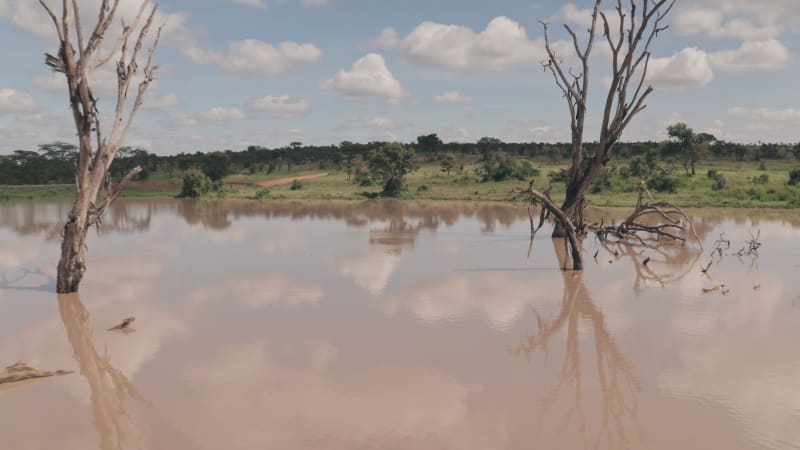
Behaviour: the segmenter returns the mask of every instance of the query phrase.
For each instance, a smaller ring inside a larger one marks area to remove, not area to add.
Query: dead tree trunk
[[[126,115],[128,92],[133,79],[138,73],[138,58],[152,24],[158,5],[153,5],[141,26],[142,19],[150,4],[150,0],[143,0],[132,23],[127,24],[123,18],[121,33],[109,48],[101,48],[110,27],[115,19],[120,0],[102,0],[96,24],[86,39],[77,0],[62,0],[60,18],[44,0],[38,0],[54,24],[60,44],[56,55],[46,54],[45,64],[53,70],[65,75],[70,105],[79,141],[79,152],[75,174],[76,198],[63,229],[62,251],[57,270],[57,292],[62,293],[76,292],[86,268],[85,257],[85,241],[89,227],[100,223],[106,209],[117,197],[123,187],[141,171],[140,167],[133,168],[118,184],[111,183],[109,169],[127,135],[144,98],[146,91],[153,80],[156,67],[152,65],[152,57],[159,40],[160,27],[149,51],[133,105]],[[118,54],[120,58],[116,61],[117,87],[116,110],[108,136],[104,136],[99,118],[98,99],[94,97],[90,85],[93,72]],[[130,48],[131,35],[136,39]],[[98,203],[98,197],[102,190],[103,196]]]
[[[674,5],[674,0],[631,0],[625,7],[622,0],[616,0],[617,26],[612,27],[612,23],[601,9],[603,0],[595,0],[586,44],[582,47],[577,35],[568,24],[563,26],[571,37],[574,50],[580,62],[580,71],[576,72],[564,67],[565,63],[555,52],[551,43],[548,24],[543,22],[547,59],[543,65],[552,75],[567,102],[571,122],[572,162],[566,188],[566,197],[560,208],[578,231],[583,229],[582,210],[585,204],[586,192],[602,168],[611,160],[613,148],[633,118],[646,107],[645,100],[654,91],[646,82],[647,70],[650,58],[650,47],[657,34],[666,29],[661,23]],[[584,128],[587,111],[589,87],[589,64],[598,22],[602,23],[604,36],[610,49],[612,62],[611,81],[604,105],[599,139],[592,154],[584,147]],[[554,230],[553,237],[565,237],[566,233],[563,223],[558,222]]]

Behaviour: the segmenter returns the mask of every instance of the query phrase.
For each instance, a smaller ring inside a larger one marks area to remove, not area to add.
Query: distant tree
[[[302,142],[298,141],[294,141],[290,143],[290,147],[294,149],[297,149],[303,146]]]
[[[432,133],[434,134],[425,135],[417,137],[417,146],[420,152],[425,153],[436,153],[442,148],[444,144],[442,140],[440,139],[436,133]]]
[[[346,172],[348,176],[348,181],[350,181],[353,173],[355,169],[355,165],[354,161],[356,156],[352,153],[348,153],[344,159],[344,165]]]
[[[39,145],[39,153],[46,159],[73,164],[77,161],[78,153],[78,147],[73,144],[58,141],[52,143]]]
[[[151,167],[151,155],[147,150],[140,148],[135,148],[126,146],[120,148],[117,157],[118,161],[110,170],[112,177],[121,177],[135,167],[141,167],[141,172],[134,178],[137,180],[146,180],[150,175],[154,167]]]
[[[371,151],[367,156],[367,164],[370,176],[374,179],[380,181],[383,186],[383,194],[389,196],[397,196],[405,187],[405,178],[407,174],[417,169],[418,164],[414,150],[399,143],[389,143]]]
[[[491,160],[491,154],[499,150],[503,143],[500,139],[495,138],[491,137],[481,137],[477,142],[478,149],[481,155],[481,161],[485,162]]]
[[[455,158],[452,153],[447,153],[440,158],[440,163],[441,171],[446,173],[449,176],[452,169],[455,167],[456,163]]]
[[[203,172],[213,181],[217,181],[220,180],[229,174],[232,164],[231,159],[227,153],[219,151],[205,155],[203,160],[202,167]]]
[[[687,175],[691,174],[692,176],[696,174],[695,163],[698,161],[700,153],[698,148],[699,142],[698,135],[690,128],[686,124],[681,122],[668,127],[667,131],[674,145],[675,151],[680,157]]]

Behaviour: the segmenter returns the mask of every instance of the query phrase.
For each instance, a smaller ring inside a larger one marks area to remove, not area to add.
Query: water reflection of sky
[[[799,217],[737,211],[729,217],[712,210],[699,214],[705,251],[675,246],[660,254],[623,249],[616,255],[587,239],[588,268],[584,274],[562,273],[545,229],[537,237],[529,254],[527,210],[495,204],[365,202],[361,203],[186,202],[118,202],[103,226],[89,238],[89,267],[80,296],[85,326],[70,325],[51,291],[60,222],[68,207],[59,204],[27,203],[0,205],[0,362],[9,365],[20,360],[41,369],[78,371],[0,396],[0,436],[10,436],[10,448],[95,448],[103,442],[92,418],[105,388],[79,369],[103,358],[153,406],[131,397],[118,410],[126,447],[156,441],[163,448],[530,448],[534,443],[545,448],[795,448],[799,441],[800,398],[795,387],[800,371],[795,345],[800,337],[800,284],[796,278],[800,238]],[[757,227],[764,243],[758,259],[729,256],[713,264],[708,277],[699,272],[721,230],[737,246]],[[124,335],[103,331],[129,316],[136,316],[135,333]],[[725,283],[730,294],[702,294],[702,288]],[[45,417],[51,431],[38,432]]]

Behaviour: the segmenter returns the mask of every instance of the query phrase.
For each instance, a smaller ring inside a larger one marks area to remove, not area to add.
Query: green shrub
[[[362,167],[357,167],[355,170],[354,176],[353,178],[356,185],[363,186],[369,186],[373,185],[373,181],[371,176],[370,176],[369,172]]]
[[[510,157],[499,154],[495,154],[478,169],[478,173],[483,182],[493,181],[497,182],[504,181],[509,179],[526,180],[539,174],[538,170],[534,168],[530,162],[526,160],[512,159]]]
[[[727,181],[724,175],[720,173],[713,169],[712,169],[707,172],[707,177],[713,181],[712,186],[711,185],[712,190],[721,190],[725,188],[727,184]]]
[[[270,190],[267,188],[262,188],[255,192],[255,198],[260,200],[264,199],[269,198],[270,194]]]
[[[290,187],[290,190],[294,191],[303,189],[302,188],[302,184],[299,180],[295,179],[294,179]]]
[[[650,177],[647,182],[648,187],[660,193],[674,193],[679,185],[679,181],[677,178],[669,176],[666,171],[662,170],[657,172],[654,176]]]
[[[788,184],[791,185],[795,185],[800,184],[800,169],[791,169],[789,173],[789,180]]]
[[[189,169],[184,173],[180,197],[187,198],[198,198],[212,190],[213,184],[203,171],[192,168],[194,169]]]
[[[590,188],[590,193],[599,193],[605,190],[609,190],[612,186],[611,177],[609,170],[603,169],[598,174]]]
[[[753,183],[756,184],[768,184],[769,182],[769,176],[766,174],[762,174],[760,175],[752,178]]]
[[[715,177],[713,179],[712,190],[721,190],[725,188],[727,184],[727,182],[726,178],[723,174],[719,173],[717,173]]]
[[[548,174],[548,177],[551,183],[567,183],[569,178],[569,171],[566,169],[562,169],[557,172],[551,170]]]
[[[429,190],[429,186],[427,184],[423,184],[419,186],[418,185],[417,191],[420,192],[424,192]]]

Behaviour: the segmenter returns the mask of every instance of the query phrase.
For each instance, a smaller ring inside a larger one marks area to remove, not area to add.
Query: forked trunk
[[[63,229],[63,239],[61,249],[61,256],[58,264],[57,273],[57,293],[73,293],[77,292],[84,273],[86,269],[85,258],[85,248],[86,228],[80,226],[78,222],[74,217],[70,217]]]

